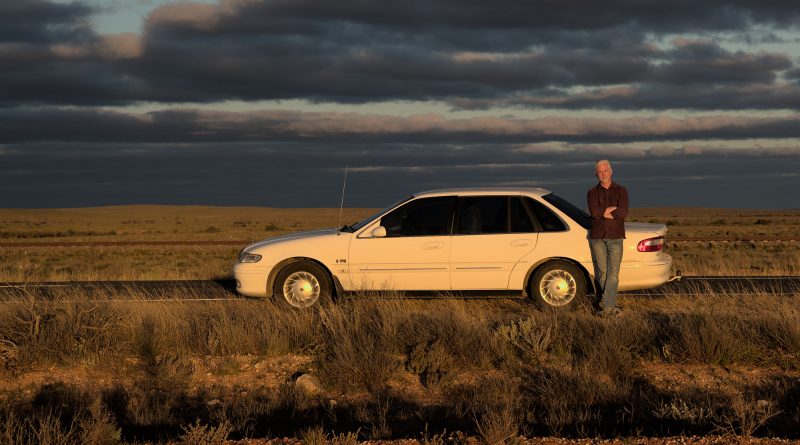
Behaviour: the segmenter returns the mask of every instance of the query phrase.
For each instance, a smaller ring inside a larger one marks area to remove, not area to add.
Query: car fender
[[[328,273],[334,284],[336,297],[343,295],[343,289],[339,278],[322,262],[313,258],[305,257],[293,257],[291,258],[287,258],[277,263],[272,269],[268,275],[267,282],[267,294],[274,297],[273,290],[276,277],[281,270],[290,264],[301,261],[306,261],[315,263]]]
[[[527,269],[522,280],[521,281],[517,281],[524,297],[528,297],[528,284],[532,275],[534,274],[539,267],[551,261],[563,261],[576,265],[582,272],[586,282],[587,292],[594,290],[594,283],[591,275],[583,264],[571,258],[565,257],[547,257],[539,260],[529,267]],[[509,289],[519,289],[512,283],[510,283]]]

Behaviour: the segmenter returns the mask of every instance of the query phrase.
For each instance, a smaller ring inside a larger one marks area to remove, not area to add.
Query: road
[[[0,301],[13,301],[21,298],[101,301],[106,300],[166,301],[206,301],[235,300],[244,298],[235,293],[235,286],[233,280],[172,280],[170,281],[83,281],[61,282],[19,283],[0,283]],[[681,280],[671,282],[654,289],[625,292],[621,295],[657,298],[666,295],[700,296],[710,293],[716,293],[734,296],[743,295],[751,295],[755,293],[791,296],[800,296],[800,276],[776,277],[737,277],[685,276]]]

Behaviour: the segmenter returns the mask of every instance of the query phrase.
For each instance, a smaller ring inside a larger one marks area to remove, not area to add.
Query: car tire
[[[529,282],[529,294],[534,303],[541,308],[560,310],[572,310],[585,300],[586,290],[586,281],[582,271],[578,266],[565,261],[556,260],[548,262],[536,269]]]
[[[315,263],[308,261],[298,261],[286,265],[277,275],[273,287],[273,295],[279,298],[283,298],[289,305],[299,308],[307,308],[319,302],[326,302],[331,300],[333,287],[330,275],[324,268]]]

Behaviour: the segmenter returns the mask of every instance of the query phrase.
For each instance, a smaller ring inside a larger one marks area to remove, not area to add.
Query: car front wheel
[[[330,276],[323,268],[313,262],[305,261],[300,261],[289,264],[277,274],[273,289],[273,295],[282,296],[291,307],[306,308],[313,305],[322,299],[324,301],[329,300],[332,294],[332,288]]]
[[[586,292],[586,282],[582,271],[574,264],[563,261],[551,261],[538,268],[531,278],[529,285],[529,293],[536,304],[542,308],[565,309],[569,310],[574,308],[584,299]]]

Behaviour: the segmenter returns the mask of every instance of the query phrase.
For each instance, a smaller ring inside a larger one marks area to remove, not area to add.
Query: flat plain
[[[172,206],[124,206],[76,209],[0,209],[0,243],[7,245],[0,250],[0,282],[85,280],[223,279],[231,277],[231,267],[239,250],[248,242],[288,233],[353,223],[377,211],[377,209],[344,209],[340,220],[339,209],[294,209],[230,207]],[[646,208],[631,210],[630,221],[662,223],[668,226],[667,251],[673,256],[676,270],[688,275],[795,275],[800,273],[800,210],[778,210],[774,211],[682,208]],[[46,246],[52,242],[73,243],[126,242],[132,245],[60,247]],[[242,241],[242,245],[170,245],[169,241]],[[142,246],[136,242],[160,242],[165,244]],[[682,241],[701,238],[710,241]]]
[[[12,444],[57,443],[221,443],[225,439],[254,443],[259,441],[349,444],[364,440],[404,439],[427,444],[462,443],[560,443],[561,437],[577,442],[654,443],[783,443],[800,438],[800,288],[792,296],[707,292],[701,297],[670,294],[660,298],[623,297],[624,316],[613,319],[597,318],[586,306],[570,313],[543,312],[520,300],[415,300],[362,296],[307,310],[295,310],[278,301],[248,299],[220,302],[157,301],[95,301],[79,293],[65,293],[48,302],[23,297],[0,305],[0,442]],[[288,209],[135,206],[90,209],[0,210],[1,242],[248,240],[339,224],[339,209]],[[800,210],[762,211],[713,209],[634,209],[631,221],[667,223],[669,239],[706,238],[714,241],[668,242],[668,250],[685,275],[798,275],[800,266],[797,241],[751,241],[757,238],[791,238],[800,232]],[[0,279],[5,281],[227,278],[240,246],[133,245],[102,247],[2,246]],[[375,209],[345,209],[342,223],[352,223]]]

